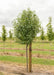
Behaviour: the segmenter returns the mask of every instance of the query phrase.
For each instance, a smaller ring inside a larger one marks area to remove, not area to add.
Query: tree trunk
[[[32,43],[30,43],[29,46],[29,72],[32,72],[32,49],[31,46],[32,48]]]
[[[3,41],[3,45],[4,51],[5,53],[5,41]]]
[[[12,48],[11,43],[12,45],[11,39],[10,37],[10,51]]]
[[[27,73],[28,71],[28,44],[26,44],[26,63],[27,67],[26,65],[27,69]]]

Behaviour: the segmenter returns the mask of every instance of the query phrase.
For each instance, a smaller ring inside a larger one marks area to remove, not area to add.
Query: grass
[[[0,60],[3,61],[7,61],[20,63],[26,63],[26,59],[25,61],[26,58],[25,57],[21,57],[13,56],[0,56]]]
[[[39,64],[50,65],[54,65],[54,60],[45,59],[37,58],[33,58],[33,63],[35,64]]]
[[[50,50],[54,50],[54,43],[51,43],[47,42],[49,43],[43,42],[36,42],[36,41],[32,43],[32,49],[45,49]],[[7,40],[5,43],[5,48],[25,48],[27,47],[23,44],[20,44],[13,41],[14,40],[9,41],[11,40]],[[4,44],[1,40],[0,45],[0,47],[4,47]]]
[[[41,43],[43,42],[39,43],[40,42],[37,43],[36,41],[34,44],[33,42],[32,48],[35,49],[45,49],[50,50],[54,50],[54,43]]]
[[[54,55],[54,52],[52,51],[32,51],[33,54],[37,54],[48,55]]]
[[[48,54],[53,55],[54,55],[54,51],[49,51],[50,50],[54,50],[54,43],[45,43],[47,42],[44,43],[40,42],[42,43],[38,42],[33,42],[32,45],[32,49],[44,49],[49,50],[47,51],[37,51],[33,50],[32,53],[33,54],[37,54],[50,55]],[[3,47],[8,48],[17,48],[22,49],[20,48],[25,49],[27,47],[23,44],[20,44],[13,41],[7,40],[5,43],[5,47],[4,44],[1,40],[0,44],[0,48],[5,48]],[[0,61],[7,61],[21,63],[26,63],[26,58],[22,56],[23,57],[11,56],[0,56]],[[37,58],[33,57],[32,59],[32,63],[35,64],[39,64],[50,65],[54,65],[54,60],[46,59]],[[12,49],[14,50],[8,49],[10,50],[6,49],[0,49],[0,52],[16,52],[25,54],[26,52],[26,50],[18,50]]]
[[[25,57],[21,57],[11,56],[0,56],[0,61],[6,61],[13,62],[22,63],[26,63],[26,58]],[[54,65],[54,60],[45,59],[37,58],[32,58],[32,63],[35,64],[39,64],[50,65]]]
[[[0,75],[4,75],[1,71],[0,74]]]
[[[54,55],[54,52],[52,51],[38,51],[32,50],[32,54],[37,54],[48,55]],[[8,50],[0,49],[0,52],[16,52],[24,54],[26,54],[26,50]]]
[[[26,51],[24,50],[9,50],[5,49],[4,51],[4,49],[0,49],[0,52],[16,52],[20,53],[25,54]]]

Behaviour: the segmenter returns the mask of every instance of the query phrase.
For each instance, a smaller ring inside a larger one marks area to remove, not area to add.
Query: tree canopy
[[[4,24],[2,27],[2,40],[5,41],[6,39],[6,30]]]
[[[53,40],[53,30],[51,22],[52,22],[52,18],[50,16],[49,19],[49,23],[47,25],[47,34],[49,41]]]
[[[44,40],[45,39],[43,27],[41,29],[41,39]]]
[[[36,15],[34,11],[32,11],[29,9],[27,10],[23,10],[23,12],[13,21],[14,27],[15,36],[19,39],[25,43],[30,44],[28,43],[32,42],[38,32],[39,32],[40,24],[38,16]]]
[[[12,33],[10,29],[9,34],[9,38],[12,39]]]

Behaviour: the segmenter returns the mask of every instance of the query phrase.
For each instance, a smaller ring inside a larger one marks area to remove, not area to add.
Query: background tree
[[[12,39],[12,33],[10,29],[9,34],[9,38]]]
[[[52,23],[52,19],[53,18],[49,17],[49,23],[47,25],[47,33],[48,39],[49,41],[53,40],[53,31],[51,21]]]
[[[54,39],[54,31],[53,33],[53,41]]]
[[[11,41],[12,37],[12,33],[10,29],[9,33],[10,45],[10,49],[11,47],[12,39]]]
[[[43,27],[41,29],[41,36],[40,36],[43,41],[45,39]]]
[[[6,37],[6,30],[4,24],[2,27],[2,39],[4,43],[4,47],[5,49],[5,45]]]
[[[2,27],[2,39],[5,43],[6,37],[6,30],[4,24]]]
[[[38,16],[34,13],[36,12],[34,12],[29,9],[27,10],[23,10],[23,11],[20,16],[17,17],[17,19],[15,19],[13,25],[14,23],[14,28],[15,36],[27,45],[29,45],[29,72],[33,71],[32,70],[32,62],[31,64],[32,60],[31,61],[32,57],[32,50],[31,45],[32,47],[32,42],[38,32],[39,32],[40,24]]]

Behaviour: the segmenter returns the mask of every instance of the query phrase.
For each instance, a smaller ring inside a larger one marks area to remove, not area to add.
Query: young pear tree
[[[49,17],[49,23],[47,25],[47,33],[48,39],[49,41],[53,40],[53,31],[51,21],[52,23],[52,19],[53,18]]]
[[[40,35],[42,41],[43,40],[45,39],[44,33],[44,30],[42,26],[41,31],[41,37]]]
[[[53,33],[53,41],[54,39],[54,31]]]
[[[10,29],[9,34],[9,38],[12,39],[12,33]]]
[[[40,24],[38,16],[36,15],[34,11],[32,11],[29,9],[25,10],[23,10],[21,14],[18,16],[17,17],[13,22],[14,26],[14,30],[15,36],[23,42],[28,46],[29,44],[29,72],[33,71],[32,70],[32,42],[35,37],[39,31],[40,27]]]
[[[4,47],[5,49],[5,45],[6,37],[6,30],[4,24],[2,27],[2,39],[4,43]]]
[[[4,24],[2,27],[2,39],[5,43],[6,39],[6,30]]]
[[[11,45],[12,37],[12,33],[10,29],[9,34],[10,43],[10,47],[11,49]]]

